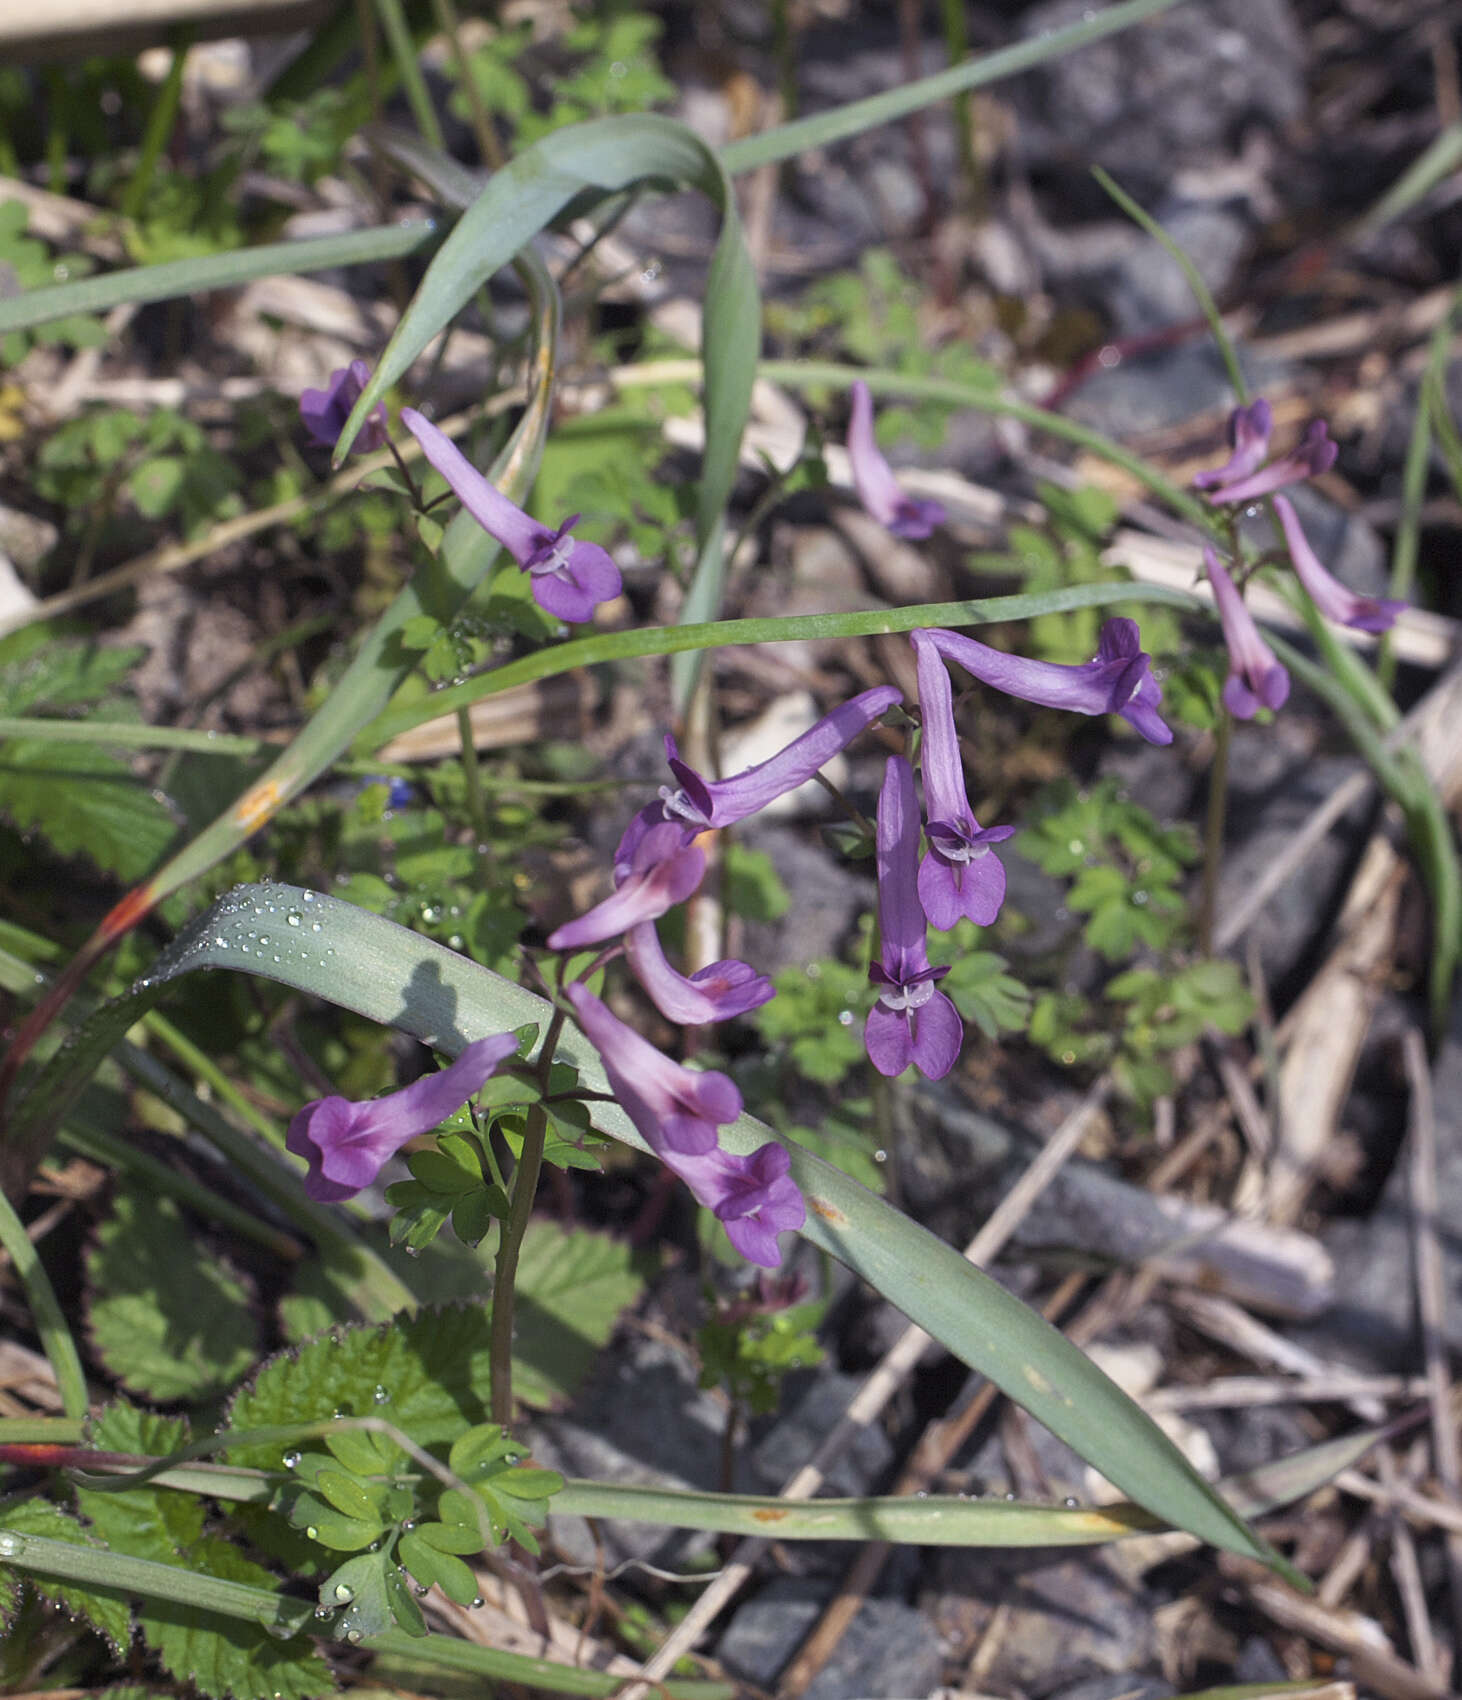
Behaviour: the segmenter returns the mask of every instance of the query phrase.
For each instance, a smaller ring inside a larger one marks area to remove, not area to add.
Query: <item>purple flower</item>
[[[1262,465],[1267,450],[1272,417],[1267,404],[1260,400],[1247,409],[1239,409],[1231,416],[1230,431],[1235,451],[1224,467],[1200,474],[1193,481],[1215,504],[1246,502],[1323,473],[1332,466],[1339,451],[1322,420],[1312,420],[1300,444],[1287,455]]]
[[[946,667],[929,632],[913,633],[923,730],[921,761],[928,817],[925,832],[928,849],[917,874],[917,895],[930,924],[946,932],[963,916],[982,926],[995,921],[1006,893],[1005,869],[989,847],[1013,836],[1013,826],[982,829],[970,810],[954,718],[952,692]],[[879,840],[882,844],[883,812],[890,791],[887,778],[880,802]],[[882,900],[882,851],[880,847],[880,904]]]
[[[1091,715],[1119,713],[1151,744],[1170,744],[1173,734],[1156,712],[1163,693],[1152,675],[1150,657],[1140,649],[1140,632],[1135,620],[1115,617],[1104,622],[1097,655],[1089,663],[1072,665],[1052,663],[1011,655],[949,631],[935,630],[911,633],[917,647],[922,636],[948,660],[955,661],[981,681],[1008,694],[1036,704]]]
[[[870,966],[870,979],[880,988],[878,1001],[865,1022],[865,1046],[875,1068],[885,1076],[896,1077],[912,1062],[931,1080],[943,1079],[956,1061],[963,1039],[962,1021],[950,999],[935,988],[949,968],[930,968],[920,890],[915,889],[919,825],[911,766],[901,756],[888,760],[878,808],[876,846],[881,962]],[[941,674],[944,666],[934,657]]]
[[[547,939],[551,950],[576,949],[614,937],[642,923],[650,923],[697,890],[705,871],[705,853],[686,842],[684,832],[674,823],[661,823],[644,833],[635,846],[628,865],[616,864],[614,894],[580,917],[559,927]]]
[[[564,988],[581,1026],[600,1054],[613,1091],[649,1147],[723,1223],[734,1247],[744,1256],[765,1268],[781,1265],[777,1233],[804,1225],[806,1204],[789,1174],[790,1158],[783,1146],[768,1142],[744,1158],[722,1151],[716,1141],[716,1127],[736,1119],[741,1110],[741,1097],[731,1080],[718,1073],[698,1074],[668,1060],[616,1017],[580,983]]]
[[[1387,632],[1408,604],[1401,600],[1366,597],[1350,591],[1326,570],[1308,543],[1292,504],[1284,496],[1275,496],[1274,503],[1297,577],[1323,616],[1336,623],[1374,634]]]
[[[1193,478],[1195,488],[1208,490],[1251,476],[1262,464],[1267,454],[1272,428],[1272,409],[1267,401],[1261,398],[1247,408],[1241,407],[1234,410],[1229,419],[1229,435],[1232,452],[1229,460],[1222,467],[1201,472]]]
[[[661,787],[660,799],[639,812],[631,822],[615,853],[615,876],[632,867],[636,848],[647,832],[666,821],[679,823],[687,841],[703,831],[719,829],[754,815],[774,799],[801,786],[893,704],[903,700],[898,688],[884,685],[859,694],[830,713],[777,754],[729,779],[708,781],[680,760],[676,741],[668,734],[665,739],[666,754],[680,788]]]
[[[1230,657],[1230,671],[1221,695],[1225,706],[1236,718],[1251,719],[1260,706],[1276,710],[1286,701],[1290,691],[1289,672],[1279,663],[1263,640],[1243,598],[1213,548],[1205,546],[1204,559]]]
[[[420,445],[428,462],[440,473],[474,519],[512,555],[522,569],[530,575],[534,599],[547,612],[563,620],[581,622],[590,618],[596,605],[618,596],[622,586],[621,574],[606,549],[570,536],[578,514],[554,531],[547,529],[492,486],[470,463],[452,441],[414,409],[402,409],[401,420]]]
[[[299,404],[301,418],[311,439],[321,446],[333,449],[348,418],[371,376],[371,370],[364,361],[356,359],[347,367],[332,371],[326,390],[308,388],[301,393]],[[387,413],[384,403],[380,403],[368,413],[352,445],[351,453],[372,452],[381,448],[387,440]]]
[[[667,961],[653,920],[629,927],[624,940],[625,956],[638,979],[664,1017],[680,1025],[706,1025],[739,1016],[769,1001],[776,993],[771,980],[757,973],[751,966],[734,958],[717,962],[688,977],[679,974]]]
[[[911,497],[901,487],[875,441],[872,397],[865,382],[858,380],[851,385],[851,408],[847,444],[855,490],[867,513],[895,535],[908,540],[923,540],[946,519],[946,510],[936,501]]]
[[[703,1155],[717,1146],[717,1126],[736,1120],[742,1109],[741,1095],[729,1077],[717,1072],[695,1072],[670,1060],[620,1020],[578,981],[564,989],[586,1034],[600,1052],[614,1093],[654,1152],[662,1158]]]
[[[307,1103],[290,1121],[286,1136],[286,1148],[309,1163],[304,1187],[311,1198],[325,1202],[347,1199],[374,1181],[384,1163],[413,1138],[432,1131],[478,1092],[499,1063],[514,1053],[518,1042],[513,1034],[487,1036],[466,1046],[454,1063],[385,1098],[359,1103],[335,1095]]]

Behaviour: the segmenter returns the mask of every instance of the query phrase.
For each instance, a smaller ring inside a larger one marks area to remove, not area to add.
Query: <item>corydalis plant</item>
[[[404,1089],[378,1100],[359,1102],[333,1095],[307,1103],[291,1120],[286,1135],[286,1149],[307,1162],[306,1191],[318,1201],[333,1202],[349,1198],[374,1182],[384,1164],[412,1139],[431,1132],[478,1092],[500,1063],[515,1052],[518,1040],[511,1033],[486,1037],[468,1044],[449,1067],[424,1077]]]
[[[917,893],[930,925],[948,932],[962,917],[984,927],[996,920],[1006,892],[1006,871],[991,847],[1012,837],[1014,827],[981,828],[972,812],[967,795],[948,672],[930,632],[918,631],[913,634],[923,731],[921,761],[928,819],[925,829],[927,850],[917,874]]]
[[[325,389],[306,388],[301,394],[299,404],[300,416],[311,439],[319,446],[333,449],[348,418],[371,376],[370,369],[363,360],[355,360],[347,367],[334,370]],[[352,444],[350,453],[369,453],[380,449],[387,440],[388,418],[384,403],[380,403],[369,412]]]
[[[1088,663],[1068,665],[1012,655],[951,631],[932,629],[915,630],[911,635],[917,652],[921,642],[932,646],[945,660],[956,662],[983,683],[1034,704],[1090,715],[1118,713],[1152,744],[1168,745],[1174,736],[1157,712],[1163,694],[1152,673],[1151,658],[1143,651],[1137,622],[1116,616],[1103,624],[1097,655]]]
[[[622,576],[607,551],[599,545],[572,537],[572,528],[579,518],[577,514],[552,531],[513,503],[478,472],[449,438],[415,409],[402,409],[401,421],[417,441],[426,459],[442,476],[473,518],[512,555],[519,567],[531,577],[533,598],[545,611],[564,621],[588,621],[597,605],[620,595]]]
[[[851,387],[851,408],[847,439],[847,447],[855,490],[866,512],[895,535],[906,540],[925,540],[946,518],[946,510],[936,500],[912,497],[902,489],[876,442],[872,399],[867,384],[858,379]]]
[[[1229,673],[1221,694],[1225,707],[1239,719],[1251,719],[1260,707],[1276,710],[1283,706],[1290,692],[1290,676],[1263,640],[1244,599],[1215,550],[1206,546],[1203,557],[1229,654]]]
[[[884,1076],[897,1077],[913,1062],[929,1079],[941,1079],[953,1068],[963,1041],[963,1025],[953,1004],[936,986],[950,969],[930,967],[927,951],[925,916],[916,879],[919,821],[911,766],[902,757],[888,760],[878,808],[876,843],[880,961],[870,965],[869,977],[878,989],[878,999],[865,1024],[865,1045],[872,1064]]]
[[[768,1268],[780,1266],[779,1232],[802,1227],[806,1218],[804,1199],[789,1175],[790,1159],[784,1147],[770,1142],[744,1157],[720,1149],[717,1129],[740,1116],[743,1102],[731,1079],[717,1072],[696,1072],[670,1060],[619,1019],[580,982],[564,988],[583,1031],[598,1050],[615,1096],[651,1149],[722,1222],[733,1245],[748,1260]]]

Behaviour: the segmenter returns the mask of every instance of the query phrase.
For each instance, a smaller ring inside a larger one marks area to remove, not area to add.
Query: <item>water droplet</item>
[[[360,1643],[362,1639],[362,1633],[357,1627],[346,1630],[345,1639],[350,1645],[356,1645]]]
[[[1066,1496],[1063,1502],[1065,1508],[1069,1510],[1074,1510],[1078,1508],[1079,1502],[1075,1496]]]
[[[316,1606],[313,1616],[317,1619],[323,1620],[333,1615],[332,1609],[323,1605]]]
[[[13,1559],[19,1555],[23,1546],[23,1538],[15,1533],[7,1531],[0,1531],[0,1558]]]
[[[295,910],[290,910],[286,916],[286,924],[291,927],[298,928],[302,923],[303,918],[299,911]]]
[[[888,1154],[885,1149],[879,1148],[873,1154],[873,1160],[877,1163],[881,1164],[888,1162]]]
[[[915,1498],[919,1500],[927,1500],[929,1496],[928,1490],[921,1489],[916,1491]]]
[[[1006,1502],[1014,1503],[1018,1497],[1014,1491],[1007,1491],[1004,1496],[1003,1496]]]
[[[470,1609],[478,1609],[484,1606],[485,1602],[483,1596],[477,1595],[470,1601]]]
[[[413,1588],[413,1593],[418,1597],[425,1596],[429,1590],[426,1585],[416,1584]]]
[[[296,1449],[292,1449],[284,1454],[282,1460],[284,1467],[291,1470],[297,1468],[302,1459],[302,1452]]]
[[[319,1536],[318,1527],[311,1525],[306,1527],[305,1532],[309,1540],[318,1540]]]
[[[333,1589],[333,1595],[336,1601],[342,1606],[352,1603],[355,1597],[355,1590],[345,1583],[339,1581]]]
[[[376,1384],[373,1393],[373,1402],[378,1405],[389,1403],[391,1398],[389,1391],[382,1384]]]
[[[400,1526],[403,1532],[409,1533],[417,1527],[417,1519],[413,1517],[409,1517],[402,1522]]]
[[[838,1023],[842,1026],[847,1027],[852,1025],[854,1020],[854,1016],[851,1010],[844,1009],[839,1012],[837,1017]]]

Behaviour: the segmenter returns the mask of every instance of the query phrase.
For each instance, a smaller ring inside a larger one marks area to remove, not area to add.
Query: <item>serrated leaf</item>
[[[19,829],[39,832],[61,855],[85,854],[102,870],[126,880],[138,880],[154,868],[178,830],[169,811],[121,760],[89,746],[27,739],[0,743],[0,809]]]
[[[257,1625],[168,1602],[152,1601],[139,1608],[138,1621],[144,1637],[165,1668],[180,1681],[190,1682],[207,1695],[232,1696],[234,1700],[305,1700],[334,1691],[332,1672],[305,1637],[278,1638]],[[189,1549],[188,1566],[230,1581],[276,1590],[277,1579],[225,1540],[206,1535]]]
[[[531,1222],[520,1253],[517,1287],[518,1316],[514,1348],[514,1388],[521,1401],[545,1408],[572,1395],[587,1374],[596,1354],[607,1342],[621,1313],[638,1300],[645,1282],[632,1266],[633,1254],[628,1246],[587,1230],[567,1231],[553,1223]]]
[[[104,646],[92,639],[75,636],[54,622],[40,622],[0,639],[0,713],[10,716],[96,704],[115,691],[146,654],[143,646]]]
[[[490,1325],[488,1311],[480,1305],[430,1308],[379,1327],[342,1326],[266,1363],[254,1379],[235,1394],[228,1407],[227,1427],[247,1429],[328,1418],[335,1414],[385,1416],[421,1446],[449,1440],[465,1427],[486,1419],[490,1387]],[[228,1448],[229,1462],[277,1470],[280,1458],[278,1447],[239,1445]]]
[[[19,1606],[25,1584],[73,1617],[87,1621],[107,1642],[119,1657],[130,1643],[132,1632],[129,1602],[109,1591],[94,1592],[81,1583],[21,1576],[0,1563],[0,1618],[10,1622]],[[41,1536],[81,1546],[100,1545],[82,1524],[42,1497],[9,1502],[0,1507],[0,1524],[21,1533]]]
[[[92,1292],[88,1306],[91,1341],[105,1365],[126,1387],[160,1401],[203,1398],[235,1381],[253,1362],[257,1349],[257,1333],[246,1287],[219,1257],[204,1255],[186,1230],[179,1211],[169,1198],[125,1189],[116,1195],[111,1216],[103,1223],[85,1261]]]

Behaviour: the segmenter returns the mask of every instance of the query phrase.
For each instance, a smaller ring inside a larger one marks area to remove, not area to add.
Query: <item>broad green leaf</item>
[[[63,856],[85,855],[102,870],[128,880],[138,880],[154,867],[178,832],[170,811],[124,761],[93,747],[49,742],[43,739],[16,739],[0,744],[0,811],[20,829],[37,831]]]
[[[1216,1546],[1278,1563],[1155,1424],[1066,1338],[952,1248],[806,1151],[791,1146],[792,1174],[808,1203],[806,1238],[841,1261],[973,1368],[982,1372],[1140,1505]],[[547,1006],[531,994],[429,940],[317,893],[311,899],[322,933],[303,960],[286,937],[267,962],[236,949],[257,933],[258,915],[306,904],[306,893],[288,886],[257,886],[230,893],[181,938],[154,970],[158,983],[203,966],[249,969],[397,1027],[454,1054],[475,1036],[547,1023]],[[600,1059],[582,1035],[568,1026],[557,1051],[590,1090],[608,1091]],[[720,1136],[729,1151],[746,1154],[776,1136],[745,1114]],[[617,1103],[594,1104],[594,1120],[604,1131],[642,1151],[645,1143]]]
[[[722,223],[705,282],[702,347],[706,446],[696,506],[697,569],[680,612],[683,623],[701,621],[716,612],[721,600],[724,511],[735,478],[760,345],[760,295],[730,181],[714,150],[689,128],[668,118],[642,112],[592,120],[549,133],[495,172],[439,250],[343,430],[334,458],[338,466],[371,408],[469,302],[482,285],[573,204],[601,200],[650,181],[699,188],[715,205]],[[681,701],[695,675],[694,658],[671,666]]]
[[[128,1388],[156,1400],[199,1399],[235,1383],[254,1360],[259,1345],[246,1287],[220,1257],[205,1255],[186,1227],[175,1204],[169,1198],[124,1188],[116,1194],[111,1211],[87,1256],[90,1331],[93,1345],[111,1373]]]
[[[521,1249],[516,1291],[518,1311],[514,1352],[514,1389],[522,1402],[544,1408],[570,1398],[587,1374],[597,1353],[607,1342],[621,1314],[641,1297],[643,1277],[632,1268],[633,1254],[628,1246],[587,1229],[567,1230],[553,1223],[531,1222]]]

